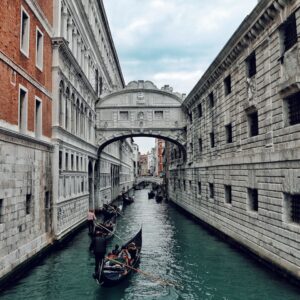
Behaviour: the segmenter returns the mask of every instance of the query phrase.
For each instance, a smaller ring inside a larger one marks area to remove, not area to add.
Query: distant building
[[[146,154],[142,154],[144,155],[140,155],[139,160],[139,167],[140,167],[139,171],[139,175],[142,176],[147,176],[149,175],[148,164],[148,155]]]
[[[156,161],[155,148],[152,148],[150,152],[148,152],[148,165],[149,175],[153,176],[155,173]]]
[[[158,176],[162,176],[163,174],[163,152],[165,145],[165,141],[162,139],[157,139],[155,140],[156,162],[156,166],[155,175]]]

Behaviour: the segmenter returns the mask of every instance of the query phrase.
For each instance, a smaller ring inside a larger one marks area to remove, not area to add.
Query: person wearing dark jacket
[[[98,267],[100,263],[102,263],[103,260],[105,256],[106,250],[106,241],[104,237],[102,235],[101,231],[96,231],[95,235],[93,238],[92,243],[92,247],[95,257],[95,269],[96,277],[99,270]]]

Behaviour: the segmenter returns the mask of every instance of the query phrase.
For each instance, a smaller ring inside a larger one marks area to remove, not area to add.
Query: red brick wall
[[[36,0],[39,6],[42,10],[48,21],[52,26],[53,24],[53,1],[51,0]],[[56,1],[58,0],[54,0]]]
[[[51,73],[52,57],[52,53],[51,40],[41,24],[27,5],[24,0],[1,0],[0,37],[0,51],[5,55],[50,92],[52,89],[52,77]],[[17,74],[16,78],[13,80],[13,70],[0,59],[0,119],[17,126],[18,122],[18,104],[19,82],[28,89],[28,130],[34,131],[35,95],[42,99],[43,114],[42,118],[43,122],[43,134],[49,137],[51,136],[51,121],[52,107],[50,99],[38,89],[31,84],[24,78]],[[20,51],[20,34],[21,12],[21,4],[30,17],[29,59]],[[44,33],[44,40],[43,71],[40,71],[36,66],[35,60],[36,50],[36,25]],[[52,8],[52,0],[41,1],[44,5],[43,9],[46,10],[45,2],[49,3],[49,13]]]

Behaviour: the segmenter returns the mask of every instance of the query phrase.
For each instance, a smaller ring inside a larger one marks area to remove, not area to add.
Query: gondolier
[[[95,257],[95,272],[94,277],[98,277],[100,269],[99,271],[99,269],[105,256],[106,250],[106,240],[102,235],[101,231],[96,230],[92,243],[92,247]]]
[[[94,229],[94,220],[96,220],[96,217],[94,212],[92,211],[94,210],[89,210],[87,216],[87,220],[88,224],[89,234],[92,234]]]

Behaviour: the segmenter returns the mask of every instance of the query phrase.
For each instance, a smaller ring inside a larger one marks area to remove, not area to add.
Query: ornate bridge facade
[[[100,151],[107,145],[114,141],[129,137],[136,137],[140,136],[161,138],[177,144],[185,155],[186,133],[186,115],[182,108],[182,94],[174,93],[170,87],[166,86],[160,90],[151,81],[134,81],[129,83],[125,89],[110,94],[104,97],[97,103],[96,108],[97,117],[96,132],[97,143]]]

